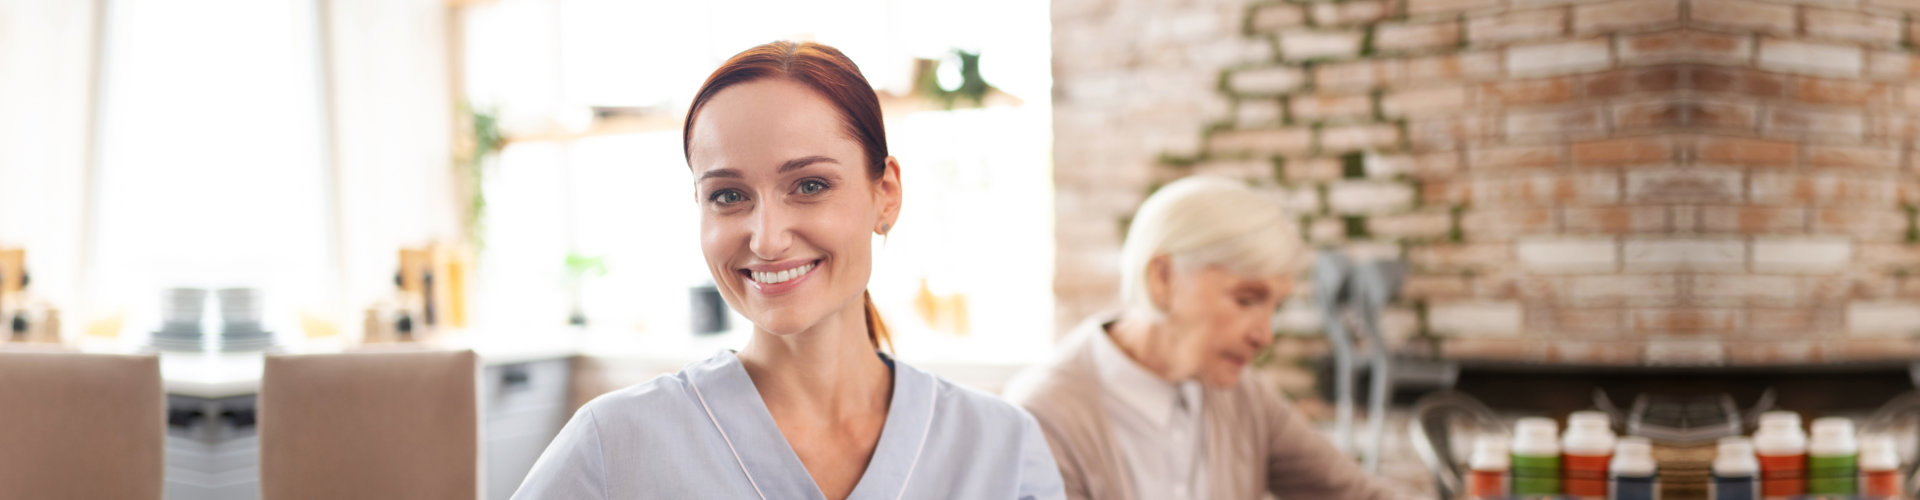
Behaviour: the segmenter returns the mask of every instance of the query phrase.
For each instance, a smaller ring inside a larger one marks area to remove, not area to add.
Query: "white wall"
[[[442,0],[327,0],[331,23],[330,31],[336,161],[341,189],[338,209],[344,229],[340,244],[344,251],[345,331],[358,336],[360,311],[393,290],[392,276],[396,269],[398,248],[436,241],[452,241],[461,238],[464,199],[457,195],[452,139],[455,112],[450,75],[448,32],[449,9]]]
[[[82,0],[0,0],[0,247],[27,247],[28,265],[36,280],[32,288],[61,307],[74,303],[80,258],[84,165],[85,161],[95,11],[93,2]]]

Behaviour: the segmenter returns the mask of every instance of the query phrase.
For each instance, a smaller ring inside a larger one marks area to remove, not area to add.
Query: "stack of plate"
[[[273,346],[274,340],[272,332],[263,329],[261,322],[261,309],[258,290],[251,288],[230,288],[217,291],[223,325],[220,351],[255,351],[264,350]]]
[[[168,351],[204,351],[204,340],[205,336],[202,323],[208,293],[205,289],[184,288],[163,289],[161,296],[161,328],[151,334],[151,342],[154,347]]]

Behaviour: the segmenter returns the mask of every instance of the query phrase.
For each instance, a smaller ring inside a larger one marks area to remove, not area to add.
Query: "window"
[[[171,287],[257,287],[264,291],[269,324],[291,329],[294,308],[333,307],[338,300],[327,196],[320,83],[314,2],[302,0],[112,0],[107,3],[97,165],[93,179],[92,234],[85,300],[100,312],[125,309],[132,315],[125,324],[136,339],[155,323],[160,289]]]

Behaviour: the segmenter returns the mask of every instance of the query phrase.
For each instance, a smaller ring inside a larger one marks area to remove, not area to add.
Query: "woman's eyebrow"
[[[788,160],[777,169],[777,173],[782,174],[817,163],[840,163],[831,157],[816,155],[812,155]],[[724,168],[711,170],[702,173],[696,181],[702,181],[712,178],[720,178],[739,179],[744,177],[738,170]]]
[[[833,163],[838,164],[838,161],[829,157],[818,155],[813,155],[804,157],[792,159],[783,163],[777,172],[782,174],[817,163]]]

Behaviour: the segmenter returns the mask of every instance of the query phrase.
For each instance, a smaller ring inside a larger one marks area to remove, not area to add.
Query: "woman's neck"
[[[1110,338],[1121,351],[1147,370],[1164,380],[1177,382],[1187,378],[1184,374],[1176,373],[1172,357],[1175,345],[1172,333],[1164,323],[1153,321],[1141,314],[1130,312],[1125,312],[1106,330]]]
[[[865,322],[864,302],[857,300],[851,308],[829,316],[805,331],[787,335],[776,335],[756,328],[747,346],[737,354],[764,402],[776,417],[791,416],[836,422],[887,410],[893,381],[890,371],[877,355],[869,339]]]

